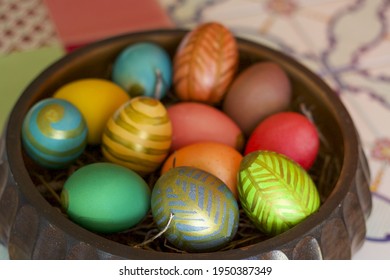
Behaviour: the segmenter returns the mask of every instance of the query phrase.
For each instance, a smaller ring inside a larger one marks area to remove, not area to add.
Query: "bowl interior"
[[[293,101],[291,105],[291,110],[308,113],[320,132],[321,142],[319,155],[310,172],[320,192],[322,204],[319,212],[314,214],[300,224],[284,233],[271,238],[260,238],[232,249],[213,253],[185,254],[171,251],[167,252],[161,252],[128,246],[104,236],[92,233],[80,227],[69,220],[59,211],[54,210],[52,204],[42,194],[38,189],[34,180],[31,175],[31,170],[37,170],[24,154],[20,138],[22,122],[29,109],[40,100],[51,96],[61,86],[76,79],[87,78],[103,78],[110,79],[111,67],[114,60],[121,50],[132,43],[143,41],[149,41],[157,43],[166,49],[172,58],[180,41],[186,33],[186,30],[159,30],[125,35],[112,38],[89,45],[73,52],[61,59],[46,70],[30,84],[16,104],[10,116],[6,136],[6,146],[11,171],[21,190],[41,214],[47,216],[47,220],[71,236],[76,240],[80,240],[111,254],[127,258],[140,259],[189,258],[248,258],[254,254],[282,246],[312,231],[326,219],[340,202],[347,192],[347,188],[342,186],[350,183],[352,179],[349,171],[356,169],[357,153],[356,133],[351,120],[346,110],[334,92],[319,78],[296,61],[276,51],[249,41],[238,39],[240,55],[240,71],[257,61],[274,61],[284,68],[292,82]]]

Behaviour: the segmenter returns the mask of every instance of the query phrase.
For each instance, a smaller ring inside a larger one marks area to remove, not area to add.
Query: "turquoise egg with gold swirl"
[[[237,201],[231,191],[221,180],[210,173],[195,167],[182,166],[173,168],[162,175],[157,181],[152,191],[151,206],[153,218],[156,223],[159,230],[164,232],[166,239],[178,249],[188,252],[209,252],[219,250],[228,244],[235,236],[238,228],[239,216],[239,210]]]
[[[51,169],[59,169],[68,167],[71,164],[83,153],[87,143],[87,135],[88,129],[85,121],[79,110],[73,105],[65,100],[54,98],[48,98],[40,101],[33,106],[28,112],[24,119],[22,129],[22,140],[23,146],[27,154],[38,164],[43,167]]]

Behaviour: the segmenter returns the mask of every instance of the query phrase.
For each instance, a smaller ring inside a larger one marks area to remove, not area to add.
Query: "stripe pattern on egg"
[[[102,138],[102,151],[105,158],[109,161],[129,168],[143,176],[154,172],[161,164],[165,159],[168,154],[171,145],[172,137],[172,126],[168,115],[165,106],[156,99],[144,96],[140,96],[132,99],[118,109],[108,122]]]

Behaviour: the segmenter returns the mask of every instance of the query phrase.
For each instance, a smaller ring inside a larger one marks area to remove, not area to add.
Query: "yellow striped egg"
[[[104,131],[102,141],[102,151],[105,158],[109,161],[129,168],[141,175],[146,175],[155,171],[167,157],[171,145],[172,133],[172,125],[164,105],[156,99],[144,96],[140,96],[132,99],[119,108],[109,120]]]

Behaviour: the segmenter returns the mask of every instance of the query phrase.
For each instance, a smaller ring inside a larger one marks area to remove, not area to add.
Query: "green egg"
[[[111,233],[123,231],[136,225],[145,217],[150,208],[150,197],[151,195],[149,187],[142,177],[130,169],[115,164],[102,162],[88,165],[80,168],[69,177],[65,183],[61,195],[61,203],[63,208],[71,220],[83,227],[89,230],[102,233]]]
[[[239,199],[243,209],[246,214],[256,226],[260,230],[269,235],[277,235],[293,227],[318,210],[320,203],[320,197],[317,188],[309,175],[300,165],[283,155],[274,152],[262,151],[257,151],[249,154],[244,157],[241,163],[238,178],[238,185]]]

